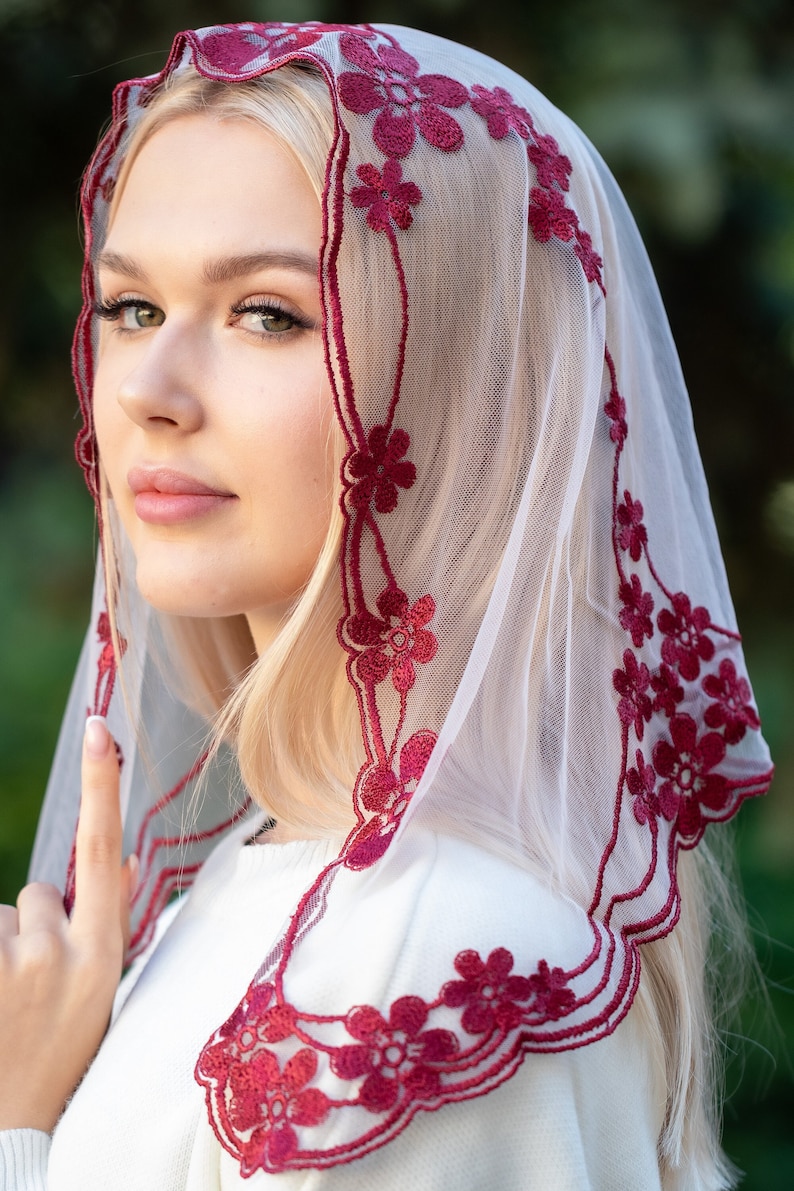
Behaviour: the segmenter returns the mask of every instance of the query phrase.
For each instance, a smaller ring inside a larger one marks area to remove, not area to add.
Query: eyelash
[[[259,338],[282,339],[299,330],[314,330],[314,322],[299,315],[277,300],[249,300],[233,305],[229,309],[230,314],[239,317],[248,313],[285,317],[291,320],[294,325],[287,330],[269,333],[265,332],[259,333],[249,330],[245,332]],[[154,304],[138,298],[120,296],[116,299],[100,299],[94,304],[93,312],[99,318],[109,322],[117,322],[125,310],[132,309],[155,311],[159,309]],[[134,333],[132,328],[116,327],[119,334]]]
[[[157,309],[154,305],[141,299],[121,297],[113,300],[101,299],[94,304],[93,312],[98,318],[108,321],[116,321],[120,317],[124,310],[130,309],[153,310]]]
[[[259,336],[256,332],[247,332],[260,338],[265,336],[269,338],[276,339],[288,336],[299,330],[309,330],[314,329],[314,322],[299,315],[280,302],[273,299],[265,301],[258,299],[251,299],[230,307],[230,313],[236,316],[241,316],[248,313],[263,315],[274,315],[292,320],[293,325],[287,331],[273,332],[268,335],[264,332]]]

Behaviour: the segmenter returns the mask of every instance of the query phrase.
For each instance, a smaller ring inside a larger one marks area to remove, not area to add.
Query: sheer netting
[[[125,138],[165,76],[193,64],[205,77],[229,82],[256,77],[293,61],[311,64],[327,81],[336,122],[324,193],[320,275],[327,365],[347,449],[339,478],[343,513],[340,643],[360,709],[363,763],[351,796],[357,825],[299,904],[233,1012],[198,1055],[196,1071],[217,1136],[247,1173],[343,1163],[388,1141],[419,1111],[486,1093],[511,1075],[528,1052],[575,1048],[604,1036],[628,1013],[640,979],[640,944],[668,933],[677,920],[676,856],[769,784],[770,768],[748,682],[678,360],[644,248],[612,176],[579,130],[528,83],[489,58],[440,39],[397,27],[245,24],[181,34],[163,74],[117,88],[113,123],[90,168],[84,198],[88,235],[84,309],[75,340],[75,369],[85,420],[77,450],[96,498],[98,483],[90,397],[95,338],[93,267]],[[36,876],[64,880],[78,807],[81,725],[86,712],[105,711],[122,752],[127,845],[142,857],[132,949],[140,951],[173,888],[186,885],[215,841],[249,806],[230,800],[229,759],[220,756],[195,797],[207,726],[185,706],[155,662],[158,620],[128,583],[118,595],[119,639],[112,639],[100,567],[93,620],[55,762],[34,863]],[[422,893],[447,839],[463,840],[472,870],[449,874],[449,899],[465,909],[448,929],[445,904]],[[486,853],[501,860],[500,886],[478,884],[476,856]],[[403,882],[399,916],[389,892]]]

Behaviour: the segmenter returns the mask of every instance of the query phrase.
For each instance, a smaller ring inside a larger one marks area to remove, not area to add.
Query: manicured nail
[[[110,738],[105,719],[100,716],[92,715],[86,720],[85,735],[85,747],[87,756],[91,759],[96,761],[103,760],[108,754],[110,743]]]
[[[129,868],[130,876],[129,899],[132,900],[137,890],[139,881],[140,869],[140,864],[138,856],[133,853],[128,857],[127,862]]]

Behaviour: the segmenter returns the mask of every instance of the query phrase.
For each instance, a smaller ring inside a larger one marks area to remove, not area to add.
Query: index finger
[[[98,935],[118,931],[121,870],[122,829],[119,805],[119,767],[113,740],[102,717],[90,716],[86,723],[82,760],[82,794],[75,849],[75,902],[71,925],[75,933]]]

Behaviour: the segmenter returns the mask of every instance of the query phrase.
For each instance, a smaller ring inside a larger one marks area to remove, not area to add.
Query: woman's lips
[[[217,510],[238,498],[233,493],[217,489],[195,478],[171,469],[136,467],[128,473],[128,484],[135,497],[134,504],[136,515],[143,521],[150,524],[167,525],[188,521]]]

